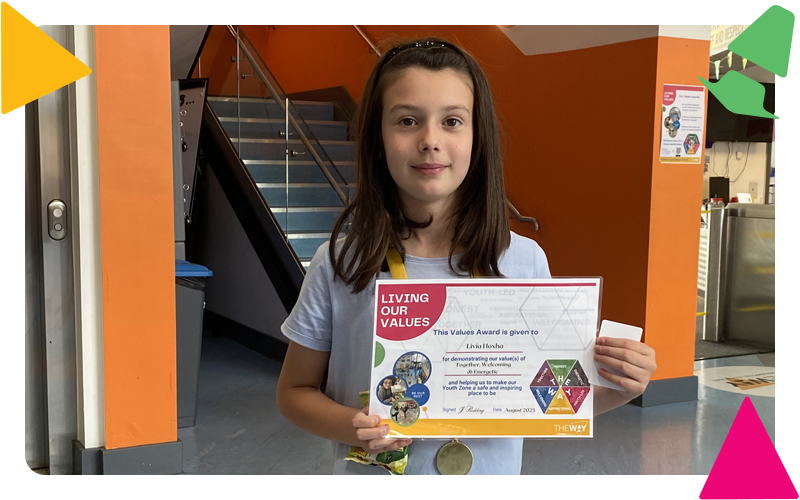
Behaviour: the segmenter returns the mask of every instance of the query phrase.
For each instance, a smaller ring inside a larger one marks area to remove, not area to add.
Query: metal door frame
[[[41,204],[40,191],[38,125],[38,103],[35,101],[25,106],[26,147],[25,168],[25,255],[26,283],[25,310],[26,314],[25,341],[25,448],[26,462],[31,469],[43,469],[49,466],[48,447],[45,364],[44,311],[43,291],[44,287],[41,225],[39,217]]]
[[[28,229],[37,233],[29,239],[37,248],[26,254],[26,269],[29,264],[33,267],[31,283],[36,284],[36,277],[40,276],[41,289],[26,289],[26,297],[31,303],[26,330],[26,348],[31,347],[32,351],[26,353],[26,459],[32,467],[42,466],[42,443],[48,451],[44,454],[50,474],[72,474],[72,442],[77,436],[77,382],[74,291],[71,214],[70,136],[69,87],[64,87],[38,99],[26,114],[33,122],[29,125],[26,120],[26,143],[32,142],[30,159],[26,158],[26,178],[38,179],[38,183],[25,192],[39,198],[31,201],[30,207],[39,211],[31,220],[34,226]],[[67,207],[63,219],[67,235],[62,240],[53,239],[49,231],[51,220],[48,213],[48,203],[60,199]],[[72,33],[72,26],[42,26],[42,31],[66,48]],[[40,394],[44,396],[44,409],[35,405]],[[37,367],[37,347],[44,359]],[[38,260],[40,254],[41,261],[27,262],[29,255]],[[35,314],[41,315],[37,322]]]

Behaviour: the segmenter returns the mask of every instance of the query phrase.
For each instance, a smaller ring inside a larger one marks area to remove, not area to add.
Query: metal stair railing
[[[276,89],[277,81],[260,58],[257,60],[253,53],[248,48],[249,42],[243,30],[239,27],[235,28],[231,25],[226,25],[237,44],[237,52],[239,48],[252,66],[256,75],[266,87],[272,99],[286,116],[288,121],[309,153],[324,175],[342,202],[346,206],[349,200],[337,181],[308,138],[298,123],[294,113],[302,121],[308,131],[312,133],[310,128],[299,114],[290,112],[289,102],[282,90]],[[346,186],[349,184],[336,167],[335,163],[331,160],[318,140],[314,137],[315,141]]]
[[[533,217],[527,216],[523,216],[511,203],[507,198],[505,201],[507,207],[513,216],[518,222],[527,223],[529,222],[533,224],[533,229],[539,231],[539,223],[537,219]]]

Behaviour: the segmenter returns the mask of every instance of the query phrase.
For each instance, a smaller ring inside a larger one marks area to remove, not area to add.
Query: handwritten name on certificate
[[[374,361],[371,377],[369,414],[379,414],[395,436],[418,437],[593,437],[593,389],[587,377],[592,368],[602,284],[602,278],[561,278],[541,280],[478,279],[474,280],[378,280],[376,286]]]

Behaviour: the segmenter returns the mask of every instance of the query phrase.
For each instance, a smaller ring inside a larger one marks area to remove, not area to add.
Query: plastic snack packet
[[[380,467],[388,471],[394,475],[403,475],[407,462],[409,445],[399,449],[376,454],[368,453],[360,447],[353,447],[346,456],[344,460],[351,460],[362,464]],[[359,393],[361,405],[365,408],[369,403],[370,391],[364,391]]]
[[[368,453],[359,447],[353,447],[344,459],[351,460],[362,464],[380,467],[388,471],[394,475],[402,475],[407,464],[408,454],[408,445],[401,449],[375,454]]]
[[[363,391],[359,393],[360,399],[360,401],[362,408],[367,407],[369,403],[370,391]]]

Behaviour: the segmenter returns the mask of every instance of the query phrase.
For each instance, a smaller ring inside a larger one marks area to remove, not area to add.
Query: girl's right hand
[[[379,453],[399,449],[411,443],[412,439],[392,438],[386,437],[389,432],[389,424],[380,425],[381,418],[377,415],[367,415],[368,408],[364,408],[352,418],[352,423],[356,430],[356,436],[362,443],[361,447],[369,453]]]

